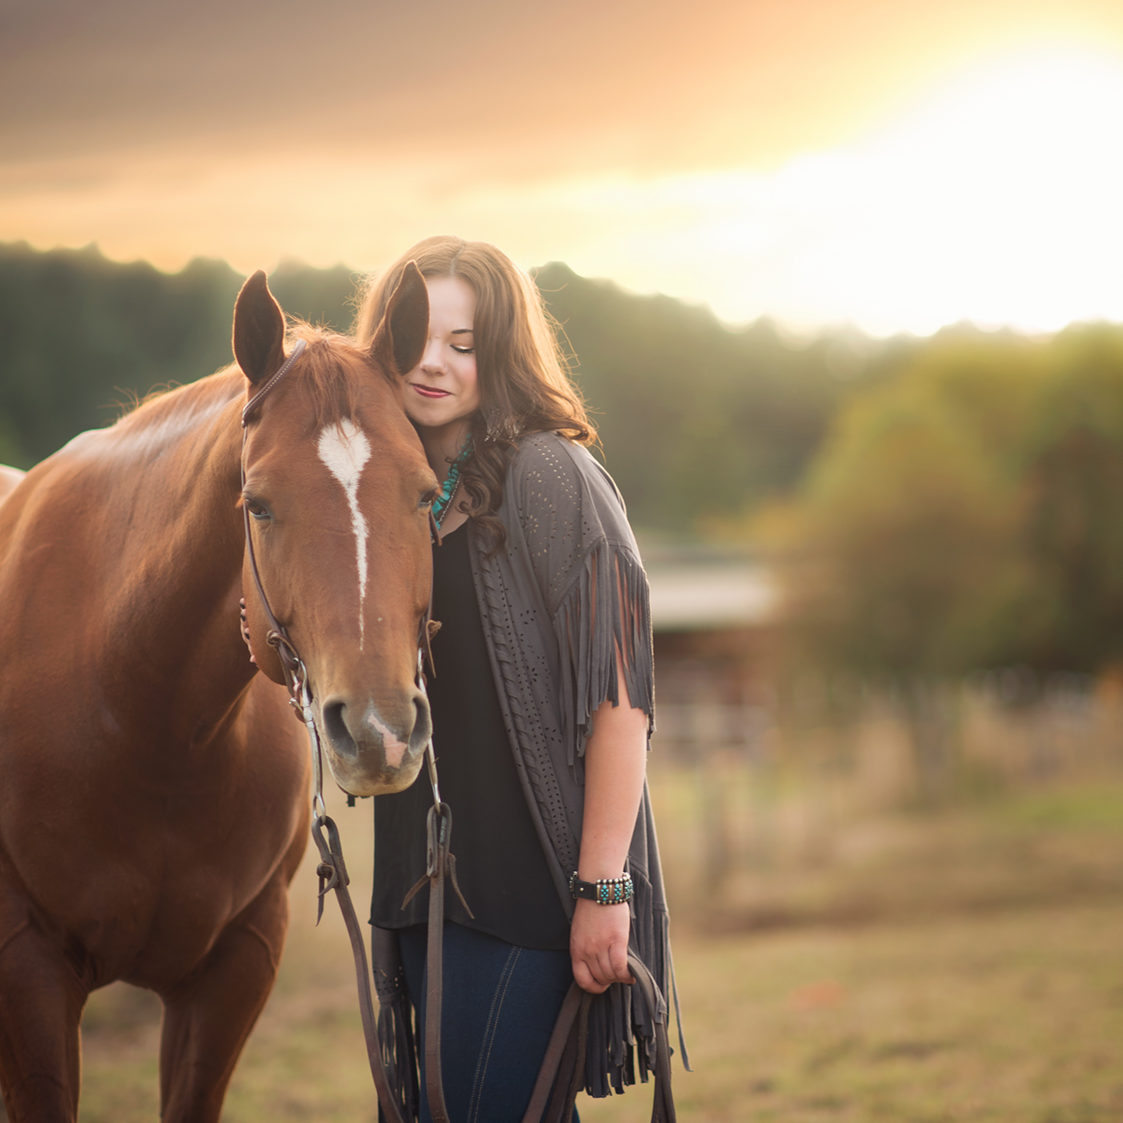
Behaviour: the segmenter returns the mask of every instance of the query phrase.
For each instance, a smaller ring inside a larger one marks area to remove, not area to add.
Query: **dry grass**
[[[653,777],[676,919],[676,957],[694,1073],[675,1070],[676,1100],[683,1123],[952,1123],[1117,1123],[1123,1115],[1123,791],[1118,783],[1044,789],[956,813],[832,822],[810,851],[750,851],[738,864],[714,907],[694,892],[704,836],[697,819],[699,790],[685,773],[665,772]],[[372,1121],[377,1117],[356,1008],[348,942],[334,910],[314,929],[314,875],[308,865],[294,891],[294,920],[281,978],[235,1076],[224,1117],[230,1123],[273,1120]],[[158,1010],[145,994],[116,986],[94,996],[86,1020],[86,1072],[82,1119],[90,1123],[128,1123],[156,1118],[155,1063]],[[369,809],[335,809],[359,899],[369,885]],[[639,1123],[649,1118],[650,1090],[642,1086],[622,1098],[580,1106],[585,1123]]]

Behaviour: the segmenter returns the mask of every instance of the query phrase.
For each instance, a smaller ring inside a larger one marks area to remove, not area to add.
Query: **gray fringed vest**
[[[568,878],[577,867],[583,803],[583,754],[594,711],[605,699],[643,709],[653,729],[654,702],[652,638],[647,580],[620,494],[608,474],[586,450],[552,433],[525,437],[509,467],[498,515],[507,531],[505,547],[489,557],[487,537],[475,523],[469,525],[469,547],[482,622],[516,766],[564,908],[572,915]],[[646,786],[627,861],[635,885],[631,946],[651,972],[663,998],[661,1017],[666,1018],[666,998],[675,997],[666,900],[649,796]],[[586,1090],[596,1097],[635,1081],[633,1046],[640,1045],[643,1067],[650,1068],[653,1035],[641,1006],[633,1010],[629,988],[618,984],[594,1001],[590,1016]],[[628,698],[618,699],[615,649],[621,652]]]
[[[468,541],[478,605],[508,737],[523,790],[563,907],[572,916],[568,879],[577,866],[583,807],[583,755],[594,711],[605,699],[643,709],[654,728],[653,656],[647,579],[620,494],[611,478],[587,450],[553,433],[524,437],[509,466],[498,516],[508,534],[502,549],[491,554],[487,533],[469,519]],[[645,1007],[624,984],[616,984],[594,999],[590,1010],[585,1085],[590,1096],[606,1096],[654,1070],[655,1034]],[[633,883],[631,947],[650,971],[660,992],[657,1020],[666,1024],[668,996],[675,1004],[683,1064],[690,1067],[682,1037],[670,950],[667,906],[649,796],[646,785],[627,860]],[[375,928],[372,947],[383,1051],[397,1065],[407,1104],[413,1061],[406,1004],[394,933]],[[619,699],[615,652],[620,649],[628,698]],[[642,1072],[635,1072],[637,1047]]]

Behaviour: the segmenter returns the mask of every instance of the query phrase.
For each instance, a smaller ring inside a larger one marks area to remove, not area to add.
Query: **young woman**
[[[446,904],[442,1076],[452,1120],[521,1120],[563,997],[573,980],[596,997],[591,1008],[585,1085],[591,1095],[605,1095],[635,1081],[633,1042],[641,1049],[639,1065],[650,1067],[650,1027],[634,1017],[627,957],[630,945],[667,996],[673,991],[665,895],[644,777],[653,711],[652,647],[646,578],[619,492],[587,448],[596,434],[570,381],[536,287],[503,253],[488,244],[438,236],[415,245],[366,292],[355,328],[360,340],[370,340],[406,262],[415,262],[425,279],[430,303],[428,339],[419,365],[406,376],[406,407],[443,489],[433,508],[443,542],[434,552],[434,617],[443,625],[433,641],[435,676],[429,687],[442,799],[453,810],[456,871],[470,914],[451,893]],[[395,1001],[386,983],[400,983],[420,1019],[424,1006],[426,894],[402,900],[426,870],[425,821],[432,799],[424,776],[407,792],[376,798],[373,921],[383,1011]]]

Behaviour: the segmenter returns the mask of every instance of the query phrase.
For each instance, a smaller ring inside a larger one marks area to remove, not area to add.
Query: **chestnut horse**
[[[4,465],[0,465],[0,503],[11,492],[15,489],[17,485],[21,482],[26,473],[18,469]]]
[[[310,771],[307,733],[289,705],[276,652],[265,641],[268,608],[283,623],[306,666],[326,756],[340,787],[357,795],[399,790],[415,779],[431,729],[427,704],[417,684],[418,638],[428,614],[431,569],[429,505],[437,484],[402,408],[402,373],[419,361],[429,310],[419,272],[404,277],[369,352],[339,337],[300,325],[285,373],[242,424],[242,407],[286,362],[285,320],[261,273],[247,280],[235,307],[233,342],[238,365],[148,401],[107,429],[85,433],[31,471],[0,505],[0,602],[5,651],[0,680],[0,1081],[13,1121],[73,1121],[78,1113],[81,1015],[90,991],[119,979],[157,992],[164,1006],[160,1059],[161,1117],[179,1123],[217,1121],[235,1063],[274,982],[287,924],[287,890],[308,838]],[[243,588],[255,664],[251,664],[238,624]],[[268,606],[262,604],[245,560],[248,534]]]

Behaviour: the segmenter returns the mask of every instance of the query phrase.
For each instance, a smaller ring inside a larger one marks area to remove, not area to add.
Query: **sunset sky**
[[[850,322],[872,333],[929,332],[956,320],[1050,331],[1076,319],[1123,319],[1123,8],[1119,0],[577,0],[541,6],[521,0],[317,0],[196,0],[189,4],[144,0],[0,0],[0,241],[28,241],[37,248],[97,244],[108,257],[177,269],[195,256],[224,258],[241,272],[295,258],[316,266],[378,269],[420,237],[447,231],[495,242],[526,268],[561,259],[584,275],[708,305],[734,325],[767,314],[799,330]]]

